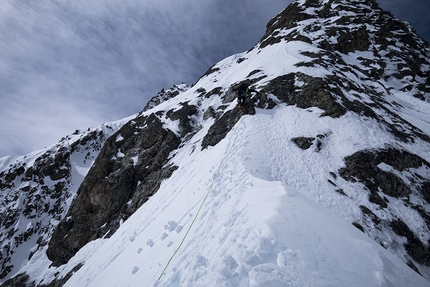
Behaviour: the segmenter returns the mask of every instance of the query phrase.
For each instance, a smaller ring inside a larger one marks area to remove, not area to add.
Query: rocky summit
[[[231,56],[215,64],[191,87],[183,84],[161,91],[150,100],[140,113],[121,120],[67,136],[51,147],[20,157],[0,158],[0,244],[0,286],[116,286],[107,266],[122,266],[121,254],[146,255],[129,272],[116,274],[126,286],[143,286],[136,282],[165,286],[430,286],[430,120],[430,45],[418,36],[411,26],[380,8],[375,0],[299,0],[289,5],[267,24],[265,36],[249,51]],[[176,254],[179,249],[171,250],[174,240],[153,251],[159,241],[189,234],[190,238],[176,263],[165,254]],[[237,107],[235,89],[243,83],[259,92],[249,94],[242,110]],[[280,190],[287,190],[288,198],[273,195]],[[195,215],[203,223],[198,227],[193,227]],[[157,231],[163,224],[160,218],[169,219],[162,231]],[[279,214],[274,220],[261,221],[274,214]],[[169,262],[163,270],[160,257]],[[165,281],[156,280],[159,274],[165,274]],[[197,215],[205,207],[210,210]],[[258,230],[259,223],[267,227]]]

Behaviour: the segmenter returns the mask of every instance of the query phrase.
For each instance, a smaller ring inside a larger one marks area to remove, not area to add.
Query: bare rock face
[[[165,165],[169,157],[170,152],[178,147],[180,140],[172,131],[164,129],[160,120],[152,113],[149,117],[139,117],[125,125],[106,142],[90,171],[78,190],[77,196],[64,219],[60,222],[49,243],[47,254],[55,266],[64,264],[83,246],[88,242],[104,236],[110,237],[119,226],[120,222],[126,219],[151,196],[158,190],[161,180],[170,176],[175,167]]]
[[[10,279],[5,282],[0,286],[5,287],[33,287],[36,285],[28,282],[30,278],[29,275],[25,274],[19,274],[12,279]]]
[[[224,112],[219,112],[220,116],[212,109],[209,111],[216,119],[214,124],[210,127],[208,132],[202,142],[202,150],[210,146],[214,146],[222,140],[240,119],[242,115],[255,115],[256,111],[255,108],[272,109],[277,105],[263,90],[257,95],[251,95],[245,99],[243,110],[241,110],[237,107],[231,110]],[[230,87],[229,91],[223,94],[223,103],[229,103],[236,100],[236,95],[230,91],[232,91],[242,83],[239,83]],[[201,96],[209,98],[211,95],[220,93],[219,89],[214,90]],[[246,80],[246,83],[252,87],[253,81]]]
[[[413,194],[430,203],[429,190],[426,190],[430,183],[430,180],[422,177],[415,169],[421,168],[430,171],[430,164],[419,156],[408,152],[392,148],[375,151],[361,151],[345,158],[346,167],[339,170],[339,174],[348,181],[362,181],[370,192],[370,201],[379,205],[383,208],[387,207],[387,199],[383,200],[379,194],[385,194],[391,197],[408,199]],[[400,173],[408,174],[408,176],[401,178]],[[404,178],[411,178],[411,181],[405,182]]]
[[[430,174],[430,163],[419,156],[406,151],[393,148],[378,150],[360,151],[344,159],[346,167],[339,169],[339,175],[349,181],[363,183],[369,193],[369,202],[379,205],[380,208],[385,209],[384,213],[391,214],[385,218],[398,218],[397,214],[389,208],[390,200],[387,198],[393,198],[400,199],[405,205],[413,209],[424,218],[428,228],[430,228],[430,217],[424,206],[418,203],[421,202],[430,204],[430,179],[423,175]],[[383,218],[379,218],[373,211],[366,207],[362,207],[364,218],[360,223],[356,223],[357,227],[366,233],[372,233],[373,229],[386,230],[391,230],[394,234],[407,239],[404,247],[407,253],[405,255],[409,260],[410,267],[414,266],[412,261],[426,266],[430,266],[430,252],[426,247],[430,242],[421,240],[401,219],[396,219],[391,221]],[[387,246],[383,238],[375,238],[381,245],[395,249],[399,247]]]
[[[339,117],[345,114],[347,110],[344,106],[341,105],[333,95],[337,93],[336,89],[329,85],[330,81],[326,79],[313,77],[300,73],[292,73],[278,77],[271,81],[263,90],[266,94],[270,93],[276,95],[278,99],[290,105],[296,105],[300,108],[318,107],[326,111],[323,116]],[[303,82],[303,86],[297,88],[296,84],[298,81]]]
[[[202,150],[210,146],[214,146],[221,141],[234,126],[239,120],[242,114],[236,109],[227,112],[223,114],[223,116],[214,123],[210,128],[207,135],[204,138],[202,144]]]

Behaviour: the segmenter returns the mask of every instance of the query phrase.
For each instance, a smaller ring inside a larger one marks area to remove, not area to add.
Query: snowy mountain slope
[[[107,240],[99,240],[84,248],[75,256],[86,263],[64,286],[171,286],[428,286],[428,282],[406,266],[400,260],[332,212],[303,195],[310,188],[324,189],[304,178],[300,191],[277,180],[280,176],[273,173],[277,166],[288,167],[288,173],[282,175],[282,179],[293,179],[300,170],[319,166],[320,157],[313,152],[314,160],[304,164],[303,159],[296,161],[284,156],[279,157],[280,146],[297,152],[306,158],[290,140],[290,130],[285,130],[283,123],[295,118],[305,120],[308,129],[330,118],[319,118],[320,110],[313,113],[289,107],[280,107],[270,111],[260,111],[254,116],[244,116],[228,136],[215,147],[202,151],[195,150],[192,145],[187,145],[178,152],[174,160],[182,166],[171,178],[164,181],[160,190]],[[165,266],[187,232],[196,215],[196,221],[162,277],[158,280]],[[345,200],[342,195],[332,193],[331,198],[325,198],[335,205],[342,206]],[[358,209],[344,209],[353,218],[359,217]],[[325,170],[315,170],[314,178],[326,177]],[[341,141],[351,135],[340,135],[334,139]],[[207,193],[209,194],[197,216],[199,208]],[[194,137],[202,139],[204,130]],[[331,189],[328,184],[324,184],[325,189]]]
[[[0,159],[1,239],[2,252],[1,257],[1,279],[8,278],[10,274],[15,274],[36,251],[46,245],[52,235],[53,230],[61,219],[65,216],[79,186],[83,180],[106,139],[124,123],[118,120],[118,122],[108,123],[96,128],[85,131],[78,131],[61,139],[57,144],[21,157],[5,157]]]
[[[263,39],[250,51],[232,56],[216,64],[191,88],[156,96],[143,112],[123,125],[107,141],[79,188],[75,199],[53,233],[48,245],[41,248],[15,273],[20,275],[2,285],[11,286],[18,282],[32,286],[143,286],[350,286],[429,286],[429,251],[430,123],[427,118],[429,107],[429,45],[418,37],[410,27],[378,8],[374,1],[296,1],[269,22]],[[231,90],[247,79],[261,94],[247,100],[245,115],[238,110]],[[158,279],[165,268],[165,275]]]
[[[47,245],[58,222],[64,218],[79,187],[93,164],[105,141],[125,124],[137,116],[133,115],[118,121],[104,124],[95,128],[90,128],[86,131],[78,131],[61,139],[57,144],[21,157],[5,157],[0,159],[0,164],[1,232],[1,276],[2,281],[16,274],[26,261],[32,257],[36,251]],[[182,84],[160,92],[153,98],[152,102],[166,100],[187,89],[186,85]]]

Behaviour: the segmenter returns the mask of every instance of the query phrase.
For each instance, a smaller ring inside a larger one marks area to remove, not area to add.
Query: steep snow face
[[[428,120],[429,70],[430,48],[408,26],[379,9],[374,1],[297,1],[268,23],[266,34],[252,50],[226,58],[215,65],[192,87],[178,86],[159,94],[129,125],[140,122],[139,130],[129,129],[130,137],[120,132],[115,134],[105,161],[113,159],[116,170],[101,179],[121,185],[116,179],[133,175],[131,180],[151,178],[148,167],[154,163],[147,157],[142,161],[141,153],[157,155],[158,149],[151,150],[156,140],[146,124],[150,118],[180,142],[154,169],[174,167],[162,181],[146,186],[139,180],[129,193],[151,191],[144,199],[131,195],[119,209],[114,233],[109,222],[97,215],[91,231],[96,237],[68,253],[69,258],[54,268],[45,253],[46,247],[39,249],[19,271],[29,276],[24,281],[40,285],[56,280],[69,286],[281,286],[430,286],[429,282],[409,268],[406,264],[430,279],[429,228],[430,124]],[[237,108],[232,90],[245,80],[261,93],[247,99],[245,115]],[[80,237],[66,222],[77,217],[70,210],[62,219],[58,239]],[[86,209],[75,200],[76,210]],[[131,209],[138,209],[133,215],[126,213]]]
[[[333,212],[305,196],[309,192],[352,218],[359,218],[359,209],[354,206],[355,199],[345,197],[333,191],[333,187],[324,180],[328,169],[319,168],[324,161],[328,159],[327,166],[343,164],[341,154],[348,154],[353,142],[365,141],[364,134],[351,132],[357,129],[367,132],[357,123],[353,125],[350,133],[337,133],[352,120],[348,116],[332,126],[333,118],[320,118],[321,110],[306,111],[290,107],[280,106],[270,111],[258,110],[256,116],[244,116],[222,142],[201,152],[191,143],[178,150],[174,160],[180,167],[171,178],[163,182],[159,191],[128,220],[117,231],[110,239],[92,242],[81,250],[73,259],[73,264],[85,262],[84,266],[71,277],[65,286],[141,286],[142,282],[147,286],[428,286],[428,282],[398,259]],[[333,131],[332,141],[340,142],[351,141],[350,147],[323,148],[324,152],[302,151],[289,139],[304,128],[323,132],[329,125]],[[201,140],[206,133],[203,129],[192,139]]]
[[[334,152],[327,159],[331,164],[332,156],[345,163],[341,165],[330,165],[323,162],[317,168],[327,170],[327,175],[318,182],[331,185],[339,193],[356,199],[355,208],[360,208],[361,217],[354,220],[345,215],[347,219],[386,248],[392,250],[407,263],[429,279],[430,254],[426,251],[429,244],[429,167],[430,123],[427,119],[430,87],[429,76],[430,49],[428,44],[417,36],[408,25],[395,19],[389,14],[379,9],[374,1],[298,1],[289,6],[269,23],[267,33],[256,47],[246,53],[235,55],[213,66],[198,83],[208,90],[217,89],[225,91],[237,81],[246,79],[276,102],[283,102],[304,109],[320,108],[325,111],[322,115],[334,118],[349,117],[347,124],[338,133],[350,132],[363,134],[363,139],[352,144],[346,140],[342,142],[332,142],[333,132],[328,125],[325,132],[302,129],[291,138],[299,142],[308,141],[308,146],[300,145],[305,149],[324,152],[320,147],[338,145],[348,150],[337,157]],[[321,201],[319,190],[312,189],[306,194],[328,206],[332,204],[323,197]],[[296,181],[302,181],[306,172],[296,174]],[[273,171],[283,173],[286,168],[276,166]],[[300,126],[300,122],[295,119],[294,124]],[[341,214],[341,210],[334,207]]]

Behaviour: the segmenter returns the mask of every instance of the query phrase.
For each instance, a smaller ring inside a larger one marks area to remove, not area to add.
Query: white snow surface
[[[192,145],[185,145],[173,159],[180,167],[171,178],[164,181],[159,191],[130,218],[120,228],[111,238],[97,240],[84,247],[73,259],[74,263],[85,262],[84,266],[72,276],[65,286],[285,286],[430,286],[428,281],[421,277],[397,258],[332,211],[305,195],[313,191],[324,205],[330,204],[352,217],[357,216],[354,210],[341,210],[346,197],[328,191],[328,185],[310,179],[322,178],[314,166],[320,165],[319,161],[328,160],[326,165],[339,164],[342,154],[330,159],[328,155],[298,150],[289,139],[292,133],[300,129],[295,123],[301,122],[309,127],[318,127],[322,132],[332,119],[318,117],[320,113],[282,106],[271,111],[259,110],[256,116],[244,116],[228,136],[215,147],[200,151]],[[340,134],[333,130],[333,141],[340,143],[351,136],[356,140],[363,139],[361,133]],[[203,129],[196,137],[202,137],[206,133]],[[187,232],[195,217],[195,222]],[[348,151],[340,149],[341,154]]]
[[[330,171],[335,171],[344,166],[344,157],[364,149],[381,148],[391,145],[411,151],[430,161],[430,146],[418,139],[413,143],[400,143],[376,121],[350,112],[340,118],[320,117],[323,111],[317,108],[301,109],[280,104],[272,110],[260,110],[253,116],[245,115],[218,145],[201,151],[201,142],[214,120],[196,119],[196,125],[203,128],[172,155],[171,162],[179,167],[170,178],[163,181],[158,192],[134,214],[108,239],[98,239],[86,245],[65,265],[58,268],[49,267],[51,262],[46,258],[45,249],[38,251],[22,270],[38,283],[48,283],[57,276],[61,278],[80,263],[84,264],[67,282],[65,286],[196,286],[267,287],[290,286],[378,286],[419,287],[430,286],[429,282],[411,269],[400,259],[350,224],[361,217],[360,205],[369,205],[368,196],[360,183],[350,183],[337,176],[335,187],[327,181]],[[218,70],[202,78],[193,88],[149,110],[147,114],[178,108],[183,101],[200,107],[202,115],[210,106],[216,110],[222,104],[220,95],[214,95],[203,101],[197,97],[199,87],[209,91],[219,86],[224,94],[232,84],[240,82],[257,69],[261,71],[250,77],[268,76],[256,84],[256,89],[280,75],[298,71],[317,77],[323,77],[331,72],[318,68],[293,66],[307,58],[298,52],[305,50],[316,53],[318,49],[304,42],[295,41],[231,56],[215,65]],[[399,102],[404,107],[397,112],[426,132],[430,131],[430,123],[426,118],[430,104],[394,91],[390,100]],[[411,209],[403,209],[399,215],[403,221],[411,223],[415,234],[428,234],[428,229],[418,214]],[[321,151],[316,152],[316,147],[303,151],[290,140],[294,137],[324,135]],[[178,124],[163,117],[164,126],[177,133]],[[349,55],[344,60],[354,62],[356,57]],[[340,187],[348,196],[334,192]],[[235,108],[234,101],[224,111]]]
[[[395,145],[417,153],[429,160],[429,147],[418,140],[415,144],[400,143],[377,122],[349,113],[338,119],[319,116],[324,112],[316,108],[304,110],[291,106],[279,105],[273,110],[258,110],[256,115],[243,117],[225,139],[215,146],[200,152],[200,143],[213,121],[195,120],[203,128],[191,140],[174,154],[172,161],[180,167],[171,177],[163,182],[158,192],[118,229],[111,238],[98,240],[87,245],[72,260],[65,269],[64,274],[81,261],[86,264],[69,279],[66,286],[343,286],[430,286],[429,282],[420,276],[394,255],[350,224],[362,216],[358,206],[370,204],[362,185],[349,183],[338,177],[336,183],[349,197],[341,196],[327,180],[329,171],[337,170],[344,166],[343,158],[360,150]],[[215,95],[203,102],[196,97],[197,90],[202,87],[207,91],[222,86],[224,94],[229,86],[242,80],[254,70],[262,70],[251,77],[267,76],[258,85],[263,85],[278,75],[299,71],[317,77],[324,77],[329,72],[311,67],[294,67],[295,63],[305,60],[299,51],[316,49],[304,42],[290,42],[231,56],[213,66],[220,70],[202,78],[194,87],[177,97],[159,105],[154,109],[167,111],[186,101],[199,106],[203,113],[210,105],[216,109],[222,104],[220,96]],[[315,152],[316,146],[303,152],[290,139],[299,136],[314,136],[318,134],[326,135],[321,152]],[[429,108],[427,103],[395,94],[392,99],[411,103],[398,113],[418,119],[417,113],[423,113]],[[402,220],[415,223],[414,230],[417,234],[429,232],[416,211],[402,209]],[[429,121],[418,120],[423,130],[429,131]],[[165,119],[165,126],[175,131],[177,124]],[[234,108],[234,101],[226,110]]]
[[[430,286],[429,282],[417,274],[400,260],[349,223],[360,215],[352,201],[360,200],[360,192],[350,188],[345,190],[351,198],[337,194],[325,180],[328,167],[340,167],[344,156],[366,147],[377,146],[381,139],[373,136],[376,127],[367,128],[371,123],[363,126],[358,116],[351,114],[336,120],[320,116],[322,111],[318,109],[304,110],[281,105],[273,110],[257,110],[256,116],[244,116],[227,136],[216,146],[200,151],[200,141],[207,132],[206,127],[193,137],[193,142],[182,147],[172,159],[180,168],[168,179],[163,182],[159,191],[116,231],[111,238],[97,240],[88,244],[65,266],[58,268],[46,268],[47,272],[40,272],[42,261],[49,267],[49,260],[40,252],[31,259],[26,271],[33,277],[48,283],[57,271],[64,275],[79,263],[84,263],[83,267],[72,276],[64,286],[325,286]],[[303,130],[312,133],[330,133],[326,149],[318,153],[311,149],[302,152],[291,140],[292,136],[303,135]]]

